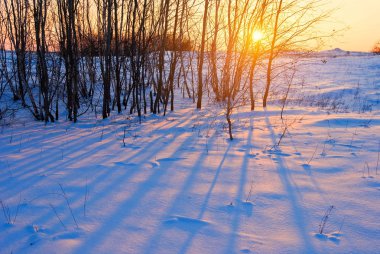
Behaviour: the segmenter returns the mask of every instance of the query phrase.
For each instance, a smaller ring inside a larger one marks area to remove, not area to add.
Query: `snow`
[[[284,113],[284,124],[280,117],[280,107],[271,104],[267,110],[259,107],[252,114],[247,107],[240,107],[233,112],[235,140],[229,142],[223,111],[211,103],[198,112],[189,100],[177,96],[176,111],[165,116],[146,115],[141,123],[127,115],[114,114],[107,120],[96,119],[91,114],[81,117],[79,123],[73,124],[67,121],[45,125],[25,119],[16,120],[8,125],[2,125],[0,132],[0,199],[2,203],[0,218],[0,253],[277,253],[376,253],[380,248],[380,164],[378,166],[380,122],[380,58],[366,55],[329,58],[324,62],[323,57],[307,59],[299,64],[296,84]],[[322,234],[318,229],[329,206],[334,206]],[[287,122],[287,131],[277,147],[285,126]],[[126,133],[123,145],[124,128]]]

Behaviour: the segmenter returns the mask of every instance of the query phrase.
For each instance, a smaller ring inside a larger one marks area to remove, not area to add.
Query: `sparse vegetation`
[[[334,208],[334,206],[332,205],[328,207],[323,216],[321,219],[321,221],[319,225],[318,233],[321,234],[323,234],[329,218],[331,215]]]
[[[380,55],[380,42],[377,42],[372,49],[372,53],[377,54],[375,55]]]
[[[12,212],[10,208],[5,202],[6,201],[0,200],[0,203],[6,223],[11,224],[15,224],[16,220],[18,216],[19,210],[21,203],[21,196],[20,194],[20,198],[17,206],[15,210],[15,211]]]
[[[76,253],[199,253],[336,252],[345,220],[350,223],[346,233],[351,243],[338,246],[340,252],[352,252],[352,246],[369,253],[378,251],[380,230],[371,223],[378,218],[378,203],[380,155],[379,128],[380,95],[378,91],[380,58],[379,44],[370,52],[350,52],[339,49],[318,51],[329,33],[315,27],[331,15],[321,0],[131,0],[0,0],[0,213],[0,250],[5,253],[20,252],[47,253],[54,251]],[[344,208],[343,221],[335,214],[336,206]],[[331,203],[320,218],[321,208]]]

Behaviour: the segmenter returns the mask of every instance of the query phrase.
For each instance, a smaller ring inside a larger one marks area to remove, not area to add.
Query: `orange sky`
[[[339,47],[345,50],[358,51],[370,51],[375,43],[380,40],[380,0],[331,0],[329,4],[328,4],[330,8],[339,8],[331,15],[331,20],[334,21],[329,24],[324,24],[322,29],[336,29],[347,28],[345,31],[341,32],[341,36],[337,36],[335,39],[327,41],[325,48],[328,49]]]

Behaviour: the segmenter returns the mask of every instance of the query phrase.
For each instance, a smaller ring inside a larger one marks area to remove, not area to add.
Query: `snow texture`
[[[281,253],[378,253],[380,249],[380,168],[378,164],[380,137],[380,57],[365,55],[354,56],[335,50],[333,55],[325,53],[319,57],[309,58],[298,64],[297,80],[302,80],[292,93],[284,113],[284,124],[280,117],[280,108],[270,104],[268,110],[258,107],[254,113],[245,107],[236,108],[233,115],[235,140],[229,142],[223,111],[214,105],[208,105],[200,111],[195,110],[193,104],[177,95],[176,110],[165,117],[147,115],[140,124],[130,116],[113,114],[111,118],[103,121],[90,115],[81,117],[77,124],[66,121],[45,125],[22,118],[0,128],[0,253]],[[329,206],[334,206],[322,232],[318,231]],[[285,124],[289,126],[278,146]],[[124,127],[126,131],[125,148],[123,144]]]

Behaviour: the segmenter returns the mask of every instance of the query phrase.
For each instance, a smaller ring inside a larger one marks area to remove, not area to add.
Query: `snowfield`
[[[282,121],[280,117],[281,106],[270,102],[266,110],[260,107],[252,113],[248,107],[238,107],[233,114],[234,141],[229,140],[223,111],[211,102],[198,112],[190,100],[177,97],[176,110],[165,116],[146,115],[140,125],[135,117],[114,114],[107,120],[96,119],[92,114],[81,117],[78,124],[63,120],[52,125],[30,121],[30,117],[20,118],[0,127],[0,254],[33,253],[195,253],[379,253],[380,246],[380,57],[356,54],[344,55],[338,56],[325,55],[300,61],[296,77],[299,85],[292,87]]]

